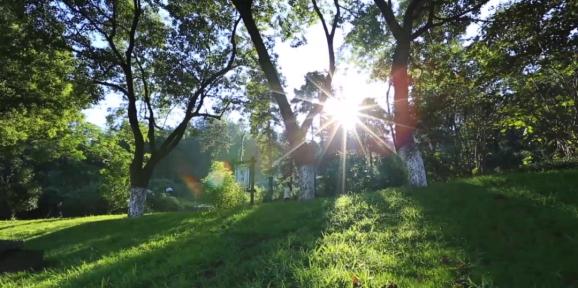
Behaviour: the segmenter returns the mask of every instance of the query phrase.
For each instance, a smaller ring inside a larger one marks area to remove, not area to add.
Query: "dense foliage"
[[[38,199],[46,187],[40,183],[38,177],[42,166],[47,166],[55,159],[66,157],[78,159],[82,157],[77,145],[82,140],[71,132],[76,129],[75,124],[81,121],[80,110],[87,106],[95,94],[94,87],[79,75],[83,69],[57,39],[58,27],[38,27],[36,19],[46,11],[32,7],[25,7],[18,1],[3,1],[0,8],[0,217],[11,217],[20,212],[28,211],[38,206]]]
[[[444,39],[438,44],[423,45],[419,55],[413,69],[414,79],[414,92],[420,117],[420,134],[421,146],[426,156],[430,174],[437,179],[442,178],[511,169],[554,161],[567,161],[578,156],[578,133],[576,124],[578,120],[578,80],[578,59],[575,52],[578,48],[578,35],[576,31],[576,8],[566,7],[576,5],[566,1],[549,1],[535,2],[521,1],[499,11],[482,26],[483,33],[467,46],[459,39],[459,35],[446,34],[442,31],[430,36]]]

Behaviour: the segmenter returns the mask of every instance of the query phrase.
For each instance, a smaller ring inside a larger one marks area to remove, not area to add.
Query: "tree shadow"
[[[34,224],[43,223],[48,223],[63,220],[60,218],[48,218],[50,219],[29,220],[18,220],[14,221],[8,220],[1,220],[0,223],[0,231],[2,230],[25,226]]]
[[[578,195],[576,188],[576,171],[573,171],[574,179],[569,181],[568,175],[558,177],[566,181],[557,181],[549,175],[529,173],[519,175],[482,177],[441,185],[433,185],[427,189],[408,190],[405,195],[422,209],[427,223],[434,226],[440,232],[441,240],[449,246],[457,248],[463,255],[465,259],[450,259],[446,257],[439,260],[443,266],[462,266],[461,274],[477,284],[484,283],[504,287],[578,287],[578,216],[576,206]]]
[[[219,212],[154,214],[138,219],[122,219],[83,224],[30,240],[26,245],[46,249],[49,257],[57,260],[51,268],[38,274],[16,274],[7,279],[13,282],[62,287],[239,287],[375,287],[386,286],[393,282],[400,287],[467,287],[471,286],[528,287],[576,287],[578,260],[578,218],[572,201],[562,201],[568,194],[559,195],[576,186],[574,182],[554,181],[555,189],[543,183],[548,178],[535,175],[524,178],[492,176],[432,185],[426,189],[392,189],[373,193],[303,202],[270,203],[249,208]],[[543,201],[535,195],[547,195],[551,201]]]
[[[329,200],[319,200],[308,203],[265,204],[252,208],[220,212],[155,214],[138,219],[122,219],[83,224],[31,240],[27,245],[47,249],[48,258],[57,259],[52,268],[35,275],[21,275],[22,279],[11,278],[15,283],[31,281],[59,287],[150,287],[157,286],[202,287],[267,286],[269,282],[276,283],[291,281],[291,266],[283,267],[286,261],[296,257],[300,261],[306,261],[307,251],[314,248],[316,239],[320,236],[325,222],[325,207],[330,207]],[[302,225],[305,218],[311,221],[308,225]]]

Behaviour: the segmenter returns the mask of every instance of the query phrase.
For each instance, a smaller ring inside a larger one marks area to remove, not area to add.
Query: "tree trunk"
[[[407,170],[408,175],[408,185],[415,187],[427,187],[427,178],[423,160],[422,156],[416,144],[412,141],[410,145],[403,146],[398,152],[401,159],[405,162]]]
[[[128,206],[128,217],[133,218],[142,216],[144,214],[146,199],[146,195],[148,190],[148,186],[152,173],[152,169],[146,169],[138,168],[138,163],[133,160],[130,169],[130,182],[131,184],[129,201]]]
[[[145,187],[130,187],[130,195],[128,211],[128,217],[133,218],[142,216],[144,213],[147,193],[148,189]]]
[[[300,192],[299,196],[299,200],[309,200],[314,199],[315,195],[314,187],[315,183],[315,164],[304,164],[299,166],[298,167],[298,177]]]
[[[397,44],[394,55],[391,75],[394,88],[394,111],[395,133],[395,148],[406,165],[408,174],[408,184],[411,186],[422,187],[427,186],[427,178],[422,156],[414,140],[415,129],[417,122],[411,111],[409,103],[409,84],[408,68],[410,48],[409,34],[407,39],[397,39]]]

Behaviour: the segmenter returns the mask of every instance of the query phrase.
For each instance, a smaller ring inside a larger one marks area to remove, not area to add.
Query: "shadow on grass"
[[[58,260],[50,270],[36,274],[14,274],[3,280],[14,286],[39,285],[59,287],[300,287],[387,287],[391,284],[403,287],[578,287],[578,217],[576,207],[578,171],[561,176],[542,173],[502,176],[490,176],[433,185],[424,189],[392,189],[373,193],[318,200],[306,203],[299,202],[266,204],[251,208],[221,212],[156,214],[137,219],[104,220],[100,222],[83,224],[30,240],[27,245],[46,249],[50,258]]]
[[[407,192],[406,196],[423,209],[427,222],[438,227],[444,241],[449,246],[458,248],[464,255],[464,274],[478,284],[485,283],[489,286],[510,287],[578,287],[578,216],[576,208],[578,197],[578,171],[564,171],[553,176],[543,173],[528,173],[506,177],[500,176],[483,177],[460,181],[447,185],[433,185],[427,189],[420,189]],[[453,259],[441,259],[442,264],[450,264]]]
[[[41,223],[47,223],[59,221],[62,221],[62,218],[48,218],[50,219],[30,220],[4,220],[0,221],[0,231],[7,229],[10,229],[29,225],[33,225]]]
[[[30,246],[47,248],[49,258],[58,259],[50,270],[34,275],[24,274],[11,277],[12,283],[27,282],[62,287],[156,287],[160,286],[193,287],[231,287],[243,285],[263,287],[271,283],[295,282],[291,267],[287,263],[298,261],[307,262],[308,249],[313,249],[325,223],[325,207],[330,207],[329,200],[319,200],[309,203],[266,204],[252,208],[219,212],[191,213],[171,213],[150,215],[137,219],[122,219],[83,224],[31,240]],[[304,226],[303,221],[310,221]]]

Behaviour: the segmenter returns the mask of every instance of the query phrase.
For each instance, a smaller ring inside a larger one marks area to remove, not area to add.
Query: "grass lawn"
[[[0,222],[0,238],[25,239],[26,248],[44,249],[49,266],[43,271],[32,273],[9,273],[0,275],[0,287],[351,287],[578,287],[578,170],[487,176],[436,184],[424,189],[389,189],[373,193],[322,199],[304,203],[293,202],[264,204],[252,208],[215,212],[151,214],[136,220],[120,215],[101,216],[69,219]]]

